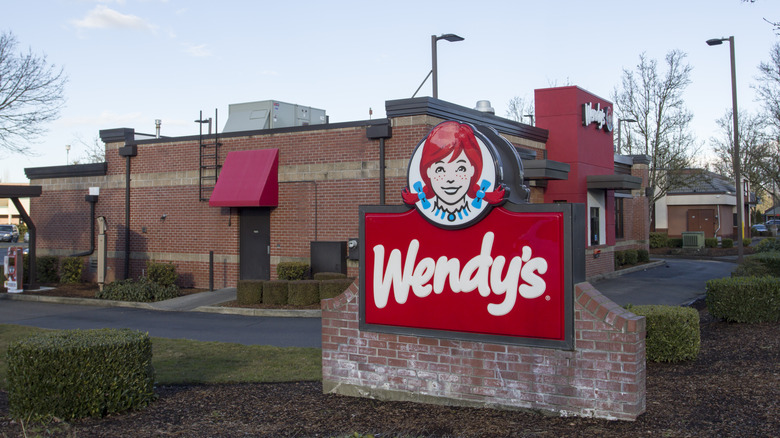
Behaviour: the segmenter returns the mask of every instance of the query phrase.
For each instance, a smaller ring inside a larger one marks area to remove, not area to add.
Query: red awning
[[[250,207],[269,206],[274,207],[278,205],[278,149],[262,149],[260,150],[236,151],[228,153],[209,201],[209,206],[230,207]]]

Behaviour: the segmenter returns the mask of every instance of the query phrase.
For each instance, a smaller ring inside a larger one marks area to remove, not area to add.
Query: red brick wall
[[[452,405],[539,409],[569,415],[627,420],[633,420],[645,410],[645,320],[623,309],[602,295],[587,282],[575,286],[575,350],[571,351],[371,332],[359,330],[359,290],[356,282],[340,296],[322,302],[322,339],[323,391],[382,399],[415,401]]]

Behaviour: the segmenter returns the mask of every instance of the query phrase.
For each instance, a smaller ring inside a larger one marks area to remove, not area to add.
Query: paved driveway
[[[685,305],[705,295],[707,280],[729,276],[737,264],[722,261],[667,258],[667,265],[628,274],[611,279],[603,280],[593,283],[594,287],[602,293],[620,305],[631,304],[646,304]]]

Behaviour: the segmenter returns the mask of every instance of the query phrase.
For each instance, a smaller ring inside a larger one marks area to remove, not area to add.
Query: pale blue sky
[[[498,115],[505,116],[509,100],[515,96],[531,99],[535,88],[572,84],[609,99],[625,68],[634,69],[642,52],[660,61],[673,48],[686,52],[693,69],[692,82],[685,95],[688,107],[695,115],[693,127],[699,140],[705,142],[716,132],[715,120],[732,106],[728,44],[709,48],[704,40],[735,35],[739,108],[756,111],[759,107],[752,89],[759,62],[769,60],[769,49],[779,38],[764,18],[780,22],[780,1],[758,0],[752,4],[736,0],[640,1],[406,1],[271,1],[123,0],[4,1],[0,29],[14,33],[23,49],[46,54],[50,62],[63,66],[68,74],[67,104],[59,120],[50,124],[48,133],[32,146],[37,156],[0,155],[0,181],[25,183],[23,168],[66,164],[65,144],[71,144],[70,161],[82,157],[86,150],[78,141],[92,142],[100,129],[127,127],[139,132],[154,133],[154,119],[161,119],[163,136],[197,135],[195,120],[202,109],[207,118],[219,110],[221,132],[230,104],[260,100],[276,100],[325,109],[332,122],[365,120],[373,108],[373,118],[384,118],[384,101],[411,97],[431,67],[430,36],[453,32],[466,41],[438,43],[439,98],[472,108],[478,99],[490,100]],[[417,95],[431,95],[430,79]]]

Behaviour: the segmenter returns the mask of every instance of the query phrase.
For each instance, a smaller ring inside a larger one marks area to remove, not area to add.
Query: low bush
[[[748,238],[744,238],[746,239],[743,239],[743,247],[747,247],[751,245],[752,244],[752,240]]]
[[[152,365],[152,345],[148,334],[126,329],[100,329],[96,330],[72,330],[44,332],[13,343],[7,351],[7,365],[8,410],[11,417],[19,419],[57,418],[67,420],[86,417],[101,417],[106,415],[146,407],[154,398],[154,371]]]
[[[651,232],[649,235],[649,244],[650,248],[664,248],[668,246],[668,238],[667,234],[658,232]]]
[[[626,264],[630,265],[634,265],[638,263],[638,254],[637,250],[633,249],[628,249],[630,250],[625,250],[625,258]]]
[[[342,279],[347,278],[347,275],[342,273],[334,272],[318,272],[313,275],[314,280],[325,280]]]
[[[668,239],[668,247],[673,248],[682,248],[683,244],[683,239],[681,238],[672,238]]]
[[[762,276],[770,275],[771,276],[780,277],[780,252],[762,252],[745,257],[743,262],[738,265],[731,275],[733,277]]]
[[[264,280],[240,280],[237,285],[237,303],[240,305],[250,305],[262,303],[262,295]]]
[[[320,282],[315,280],[302,280],[302,281],[289,282],[288,299],[288,304],[292,305],[303,306],[313,305],[318,303],[320,299]]]
[[[309,264],[302,262],[280,262],[277,266],[277,275],[280,280],[301,280],[306,279],[309,269]]]
[[[320,300],[333,298],[339,295],[345,291],[355,280],[351,278],[342,279],[324,280],[320,283]]]
[[[715,238],[705,238],[705,247],[708,248],[715,248],[718,246],[717,239]]]
[[[769,252],[780,252],[780,240],[773,237],[769,237],[760,241],[759,244],[754,247],[754,253]]]
[[[633,313],[646,318],[646,355],[648,360],[656,362],[677,362],[696,359],[700,350],[700,338],[699,315],[695,309],[688,307],[657,305],[630,305],[625,307]]]
[[[747,323],[774,322],[780,321],[780,278],[770,276],[758,277],[735,277],[709,280],[706,284],[706,304],[709,311],[715,317],[731,322]]]
[[[153,282],[146,277],[141,277],[137,280],[130,279],[115,281],[104,286],[103,290],[96,293],[96,298],[101,299],[137,302],[151,302],[162,301],[180,296],[180,290],[176,285],[164,286],[157,283]]]
[[[81,281],[84,263],[81,257],[65,257],[62,261],[60,272],[60,282],[64,284],[71,284],[80,283]]]
[[[645,249],[640,249],[638,250],[637,251],[638,257],[638,261],[641,263],[645,263],[649,262],[650,258],[649,257],[649,251]]]
[[[274,305],[284,305],[288,303],[289,281],[283,280],[273,280],[271,281],[266,281],[263,286],[263,297],[262,295],[263,304]]]
[[[36,258],[37,280],[42,283],[58,283],[60,279],[59,276],[59,258],[54,256],[41,256]]]
[[[733,246],[733,239],[727,238],[723,238],[721,242],[722,249],[723,248],[732,248]]]
[[[171,286],[175,284],[178,279],[178,276],[175,265],[171,263],[163,263],[152,261],[147,261],[147,270],[146,275],[150,281],[154,282],[162,286]]]
[[[626,264],[626,256],[625,251],[615,251],[614,254],[615,263],[615,267],[618,268]]]

